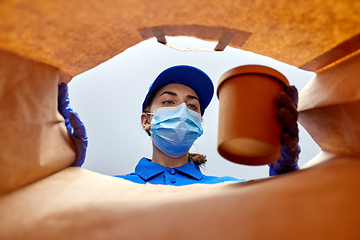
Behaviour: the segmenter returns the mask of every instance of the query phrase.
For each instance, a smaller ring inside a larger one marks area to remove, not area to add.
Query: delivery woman
[[[148,133],[152,140],[153,150],[152,159],[142,158],[137,165],[134,172],[127,175],[115,176],[137,183],[147,183],[179,186],[197,183],[211,184],[229,181],[240,181],[231,177],[218,177],[202,175],[199,166],[206,162],[205,156],[197,154],[191,154],[189,151],[195,140],[203,134],[203,129],[201,125],[201,120],[206,108],[210,103],[214,93],[214,88],[211,79],[202,71],[194,67],[181,65],[168,68],[161,73],[151,85],[146,95],[142,106],[141,123],[144,130]],[[296,107],[297,99],[297,92],[295,87],[290,87],[278,96],[277,103],[279,107],[278,118],[284,129],[281,139],[282,143],[282,151],[280,159],[270,166],[270,176],[298,169],[297,163],[299,151],[298,142],[297,113]],[[77,157],[76,166],[80,166],[84,160],[87,143],[85,129],[78,116],[70,109],[66,85],[62,84],[59,88],[59,110],[64,117],[70,134],[74,141],[77,151]]]

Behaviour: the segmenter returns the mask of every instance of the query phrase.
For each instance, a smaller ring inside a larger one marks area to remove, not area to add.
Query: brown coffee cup
[[[282,132],[282,127],[277,118],[276,114],[278,110],[276,103],[276,98],[280,92],[284,90],[289,84],[288,80],[279,72],[269,67],[258,65],[246,65],[237,67],[228,71],[221,76],[218,84],[217,93],[219,100],[219,121],[218,144],[218,151],[220,155],[229,160],[236,163],[248,165],[259,165],[270,164],[278,160],[281,152],[281,145],[280,136]]]

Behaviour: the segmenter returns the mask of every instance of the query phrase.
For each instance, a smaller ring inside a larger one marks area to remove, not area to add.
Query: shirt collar
[[[151,162],[152,161],[144,157],[142,158],[141,158],[139,162],[135,168],[135,173],[140,176],[140,177],[146,181],[151,178],[165,171],[167,167],[161,165],[157,163]],[[173,168],[197,180],[201,180],[203,178],[203,174],[201,172],[199,168],[194,162],[190,161],[187,163],[179,167]]]
[[[199,168],[193,161],[189,161],[189,162],[184,165],[183,165],[179,167],[173,168],[175,169],[194,178],[198,180],[201,180],[203,178],[203,174],[201,172]]]
[[[139,162],[135,168],[135,173],[140,176],[140,177],[146,181],[152,177],[161,173],[164,172],[165,168],[165,167],[159,164],[151,162],[152,161],[144,157],[142,158],[141,158]]]

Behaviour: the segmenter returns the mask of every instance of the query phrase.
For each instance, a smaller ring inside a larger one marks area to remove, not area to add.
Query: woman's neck
[[[188,153],[178,158],[173,158],[169,156],[166,155],[162,152],[153,144],[153,149],[152,162],[154,162],[167,167],[173,168],[181,166],[187,163],[188,163]]]

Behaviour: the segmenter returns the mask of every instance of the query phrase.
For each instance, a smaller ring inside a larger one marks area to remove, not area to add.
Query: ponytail
[[[205,164],[207,160],[205,155],[193,153],[189,153],[188,158],[189,161],[193,161],[197,166],[201,166]]]

